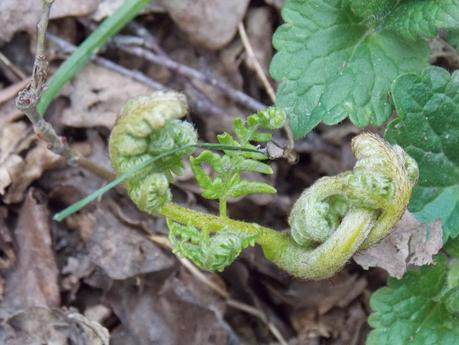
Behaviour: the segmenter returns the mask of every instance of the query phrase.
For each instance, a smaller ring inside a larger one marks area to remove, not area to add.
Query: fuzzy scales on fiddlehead
[[[248,246],[259,244],[267,258],[280,267],[296,276],[309,279],[319,279],[330,277],[344,266],[354,253],[379,241],[388,234],[406,209],[419,173],[416,162],[397,145],[392,146],[376,135],[368,133],[357,135],[352,142],[352,149],[357,159],[354,170],[331,177],[323,177],[303,192],[295,204],[289,218],[290,232],[284,233],[256,224],[231,219],[226,213],[226,198],[260,192],[274,192],[274,187],[261,183],[241,180],[241,171],[272,173],[271,168],[261,160],[268,159],[254,143],[270,141],[271,135],[259,129],[276,129],[283,125],[285,114],[273,107],[248,117],[246,122],[238,118],[234,123],[236,137],[226,133],[218,136],[219,144],[197,144],[196,132],[189,123],[177,120],[187,112],[185,97],[177,93],[169,92],[135,99],[127,104],[113,130],[110,140],[110,155],[117,174],[127,173],[133,167],[154,157],[161,157],[153,163],[134,173],[125,183],[131,197],[141,210],[166,216],[170,232],[170,239],[175,253],[186,257],[203,269],[222,271]],[[223,150],[223,155],[206,150],[196,157],[191,157],[191,165],[205,198],[220,200],[220,215],[213,215],[186,208],[171,202],[169,180],[182,170],[182,157],[191,154],[196,147]],[[201,165],[206,164],[214,169],[213,179]]]
[[[295,204],[289,218],[292,236],[295,242],[303,248],[308,248],[308,256],[301,249],[293,250],[276,256],[276,260],[282,266],[287,266],[298,275],[310,278],[322,278],[330,275],[339,270],[354,253],[375,243],[387,236],[404,212],[410,200],[412,189],[418,178],[418,168],[416,162],[397,145],[391,146],[376,135],[368,133],[364,133],[355,137],[352,142],[352,149],[357,161],[352,172],[346,172],[333,177],[325,177],[320,179],[309,188],[305,190]],[[307,271],[302,267],[308,267]]]
[[[109,151],[113,167],[118,175],[128,172],[135,166],[167,151],[189,146],[197,143],[197,135],[193,127],[190,123],[178,120],[186,115],[188,110],[186,99],[184,95],[174,92],[155,92],[154,95],[138,97],[129,101],[122,110],[121,114],[112,130],[109,143]],[[188,148],[168,155],[149,165],[126,180],[124,184],[128,191],[131,198],[140,209],[150,213],[171,201],[171,193],[169,187],[169,182],[175,174],[180,174],[183,168],[183,157],[190,155],[194,148]]]

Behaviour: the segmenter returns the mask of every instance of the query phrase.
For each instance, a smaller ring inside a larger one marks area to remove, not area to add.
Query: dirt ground
[[[70,167],[48,150],[45,143],[37,138],[29,122],[14,106],[14,98],[32,71],[37,20],[40,12],[39,0],[0,0],[0,309],[0,342],[7,344],[36,344],[33,339],[41,338],[42,344],[106,344],[110,332],[110,345],[176,344],[180,345],[229,344],[351,345],[364,344],[369,328],[366,321],[370,312],[369,299],[371,292],[385,284],[387,273],[379,268],[364,270],[352,260],[341,273],[330,279],[314,282],[295,279],[268,262],[257,247],[246,250],[236,262],[219,274],[200,271],[186,261],[177,259],[163,241],[168,236],[164,219],[151,217],[138,211],[121,188],[114,189],[63,222],[51,221],[52,215],[102,186],[107,182],[81,167]],[[272,103],[238,30],[238,23],[243,23],[256,58],[266,76],[273,51],[271,40],[274,29],[281,23],[280,12],[282,0],[197,1],[187,0],[157,0],[99,52],[98,58],[85,67],[64,89],[48,110],[47,118],[76,151],[111,170],[106,141],[121,107],[130,97],[150,93],[158,88],[178,90],[187,94],[191,109],[188,120],[194,123],[202,141],[215,142],[216,134],[230,130],[233,117],[250,114],[258,106]],[[344,121],[333,128],[321,125],[305,138],[296,142],[297,164],[290,164],[284,159],[273,161],[273,176],[256,178],[272,183],[279,190],[277,195],[255,195],[230,201],[228,208],[231,217],[285,230],[290,209],[301,192],[321,176],[333,175],[352,168],[354,160],[350,147],[350,139],[361,130]],[[58,0],[53,9],[47,53],[52,74],[72,49],[83,41],[107,15],[112,14],[121,1],[97,0]],[[192,207],[214,213],[219,210],[217,204],[201,197],[188,164],[185,173],[174,182],[174,200]],[[453,69],[456,62],[444,60],[440,47],[433,46],[435,62]],[[273,139],[282,146],[288,143],[284,133],[278,132]],[[215,79],[228,88],[215,86]]]

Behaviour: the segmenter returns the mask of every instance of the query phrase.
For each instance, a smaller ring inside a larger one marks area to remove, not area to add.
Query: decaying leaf
[[[294,279],[285,291],[280,292],[268,286],[269,290],[278,302],[285,304],[295,309],[306,309],[311,310],[321,315],[325,314],[335,307],[345,308],[363,292],[367,285],[366,280],[355,275],[351,275],[345,272],[342,272],[333,277],[333,280],[311,281],[307,281],[299,279]]]
[[[118,74],[106,69],[106,68],[93,65],[88,65],[84,70],[80,72],[70,84],[70,107],[64,110],[62,119],[62,123],[67,126],[88,128],[89,127],[103,126],[108,128],[112,127],[120,110],[129,98],[138,96],[151,94],[151,90],[147,87],[127,77]]]
[[[14,233],[14,237],[17,248],[16,263],[6,275],[5,297],[2,307],[22,309],[31,306],[40,306],[57,307],[60,303],[60,294],[58,284],[58,271],[53,250],[50,229],[50,217],[48,209],[41,199],[41,195],[33,189],[29,189],[24,204],[19,213],[19,218]]]
[[[123,4],[124,0],[99,0],[99,5],[96,11],[92,14],[91,18],[97,21],[100,21],[107,17],[111,15]],[[142,13],[155,12],[164,12],[164,8],[154,1],[151,1],[149,5],[146,6]]]
[[[0,270],[5,270],[10,268],[15,262],[16,258],[13,246],[13,241],[11,233],[6,223],[6,219],[8,215],[7,209],[3,207],[0,207]],[[2,298],[2,293],[0,295],[0,301]],[[4,290],[0,288],[1,292]]]
[[[26,31],[33,34],[39,19],[41,11],[41,1],[29,0],[0,0],[0,23],[3,23],[0,27],[0,44],[9,41],[14,34],[19,31]],[[81,0],[77,1],[71,0],[59,0],[54,2],[51,11],[51,18],[57,18],[73,16],[83,16],[91,13],[98,7],[99,0]]]
[[[237,26],[242,19],[246,11],[249,1],[247,0],[215,0],[211,1],[205,0],[161,0],[160,3],[169,13],[172,18],[179,27],[188,34],[191,40],[209,49],[219,49],[226,45],[233,37],[237,30]]]
[[[106,203],[101,203],[94,212],[87,212],[76,217],[73,217],[74,227],[78,228],[86,241],[87,247],[91,261],[102,269],[112,279],[119,280],[134,277],[140,274],[152,273],[171,268],[174,264],[172,257],[168,256],[158,247],[141,234],[140,230],[130,227],[123,223],[111,212]]]
[[[2,201],[7,204],[19,202],[23,200],[25,191],[31,183],[42,175],[45,170],[55,166],[60,159],[60,157],[48,150],[44,142],[37,141],[35,136],[25,122],[20,121],[8,122],[0,129],[0,195],[3,195]],[[34,142],[35,140],[37,145],[29,151],[24,153]]]
[[[129,280],[121,282],[111,289],[107,295],[108,302],[124,327],[124,334],[117,334],[125,339],[130,339],[130,344],[142,345],[159,344],[169,344],[176,345],[180,344],[195,345],[209,344],[220,345],[239,344],[237,338],[223,319],[224,302],[199,283],[186,272],[182,271],[178,276],[171,275],[165,276],[155,275],[155,279],[144,280],[142,285],[138,286],[134,280]],[[123,342],[114,342],[120,344]]]
[[[48,150],[46,143],[38,140],[36,146],[27,153],[25,158],[15,170],[15,174],[11,175],[11,183],[3,199],[4,202],[8,204],[20,202],[24,197],[25,192],[32,182],[42,176],[43,172],[58,165],[61,160],[60,156]]]
[[[272,57],[272,46],[271,42],[273,33],[272,26],[272,11],[267,7],[260,7],[249,10],[247,14],[247,34],[257,60],[267,75],[268,75],[268,67]],[[252,69],[254,69],[254,65],[252,61],[249,57],[246,57],[246,64]]]
[[[25,140],[28,134],[27,127],[25,123],[21,121],[17,122],[10,122],[5,124],[0,130],[0,195],[4,194],[7,187],[12,183],[14,179],[23,167],[23,160],[18,151],[21,141]]]
[[[17,155],[12,155],[8,157],[7,156],[6,160],[1,163],[0,168],[0,195],[4,194],[7,187],[13,182],[14,176],[18,175],[22,169],[23,165],[23,161],[21,157]]]
[[[397,224],[391,234],[381,242],[369,248],[354,255],[354,260],[365,269],[372,267],[379,267],[384,269],[393,277],[400,278],[404,275],[409,265],[422,266],[433,262],[432,256],[438,253],[442,246],[442,237],[441,222],[437,221],[426,227],[426,225],[417,221],[413,214],[407,211]]]
[[[55,345],[109,345],[109,333],[105,328],[96,322],[89,320],[82,315],[74,311],[64,311],[56,309],[50,309],[42,307],[32,307],[16,313],[2,324],[0,326],[0,340],[2,345],[40,345],[44,344]]]

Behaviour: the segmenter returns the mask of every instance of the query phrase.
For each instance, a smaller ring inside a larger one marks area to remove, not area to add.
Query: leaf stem
[[[230,228],[251,235],[259,235],[259,239],[256,241],[261,245],[267,245],[276,240],[285,240],[289,237],[273,229],[254,223],[249,223],[242,221],[236,220],[226,217],[220,217],[216,215],[209,214],[186,208],[175,203],[169,203],[157,211],[161,215],[162,215],[170,220],[183,224],[190,224],[202,230],[206,230],[210,232],[218,232],[226,228]]]
[[[219,213],[220,217],[227,217],[227,201],[226,197],[223,197],[219,199]]]
[[[337,230],[331,235],[330,239],[320,245],[309,244],[300,246],[289,235],[255,223],[249,223],[224,217],[204,213],[183,207],[174,203],[169,203],[157,212],[170,220],[183,224],[192,225],[202,231],[217,232],[229,228],[251,235],[257,235],[257,242],[262,248],[266,258],[290,273],[296,276],[309,279],[322,279],[330,276],[343,266],[361,246],[373,226],[375,218],[375,211],[358,209],[348,213]]]

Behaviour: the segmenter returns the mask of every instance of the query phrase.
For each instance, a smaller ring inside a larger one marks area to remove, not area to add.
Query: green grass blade
[[[61,221],[67,217],[78,211],[91,202],[95,200],[106,192],[113,188],[127,179],[133,175],[140,170],[144,168],[158,160],[167,156],[193,147],[197,147],[197,145],[187,145],[175,149],[166,151],[159,155],[151,158],[135,166],[127,172],[121,175],[107,184],[84,198],[73,204],[68,207],[62,211],[54,215],[53,220]]]
[[[87,196],[75,203],[66,208],[62,212],[57,213],[53,216],[53,220],[61,221],[72,214],[78,211],[91,202],[95,200],[115,186],[124,181],[127,177],[123,175],[120,176],[101,188]]]
[[[49,80],[47,89],[43,93],[37,106],[38,113],[43,116],[52,100],[57,96],[65,84],[71,79],[87,64],[94,52],[98,49],[110,38],[117,33],[137,15],[151,0],[125,0],[123,4],[96,29],[58,69],[54,75]]]
[[[166,151],[159,155],[151,158],[140,164],[134,167],[129,171],[121,175],[104,186],[89,195],[66,208],[53,216],[53,220],[57,221],[61,221],[67,217],[80,210],[87,205],[101,196],[106,192],[115,187],[133,175],[140,170],[160,159],[172,154],[191,148],[204,148],[218,150],[229,150],[250,152],[259,153],[264,153],[260,150],[250,149],[227,145],[203,143],[201,144],[187,145],[172,150]]]

